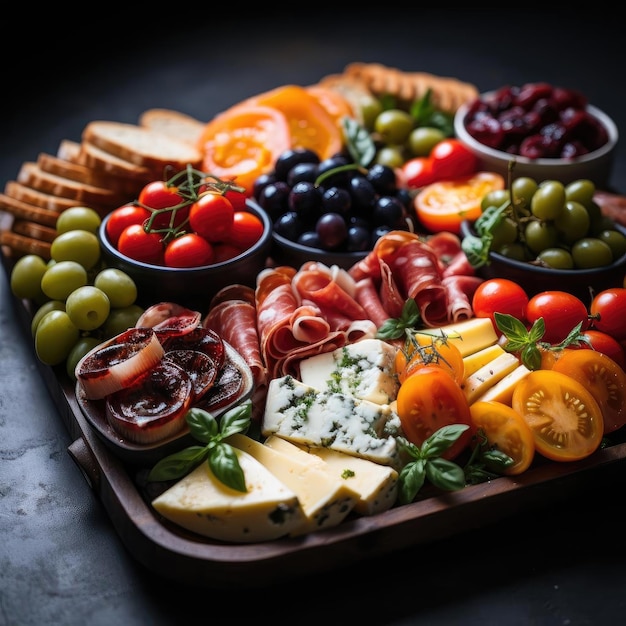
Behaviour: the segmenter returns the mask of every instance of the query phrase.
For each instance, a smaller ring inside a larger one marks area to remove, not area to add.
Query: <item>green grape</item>
[[[558,241],[558,232],[556,228],[552,223],[534,220],[529,222],[526,226],[524,233],[526,244],[531,251],[536,254],[547,248],[555,247]]]
[[[133,278],[121,270],[116,268],[105,268],[96,275],[93,282],[94,286],[102,290],[108,297],[112,308],[120,308],[127,307],[135,303],[137,296],[137,288]]]
[[[402,146],[384,146],[378,150],[375,159],[375,163],[393,168],[400,168],[405,162],[404,152]]]
[[[76,326],[81,330],[90,331],[100,327],[106,320],[110,311],[110,302],[108,297],[104,291],[92,285],[85,285],[71,292],[67,298],[66,303],[66,311],[72,322]]]
[[[359,103],[361,116],[363,121],[363,125],[367,130],[372,131],[374,127],[377,118],[384,109],[380,100],[374,97],[366,97],[361,99]]]
[[[587,235],[590,227],[590,219],[589,214],[585,206],[581,203],[577,201],[566,201],[561,214],[554,219],[554,224],[559,232],[560,239],[565,243],[570,245]]]
[[[420,126],[412,130],[409,134],[407,142],[409,149],[413,156],[422,156],[427,157],[435,145],[442,141],[446,136],[443,131],[437,128],[425,126]]]
[[[41,287],[46,296],[53,300],[60,300],[65,301],[71,292],[80,287],[88,284],[88,277],[86,269],[79,263],[75,261],[60,261],[49,266],[41,280]]]
[[[52,257],[56,262],[63,261],[75,261],[79,263],[87,270],[93,268],[100,260],[101,250],[99,241],[97,236],[92,232],[84,230],[72,230],[60,234],[52,241],[50,252]]]
[[[613,229],[615,225],[613,220],[609,216],[601,215],[594,220],[593,219],[590,229],[590,236],[597,236],[601,232],[609,229]]]
[[[408,137],[414,126],[414,121],[411,115],[407,112],[400,109],[388,109],[381,112],[377,117],[374,124],[374,131],[379,134],[384,143],[390,145],[404,145],[407,141]]]
[[[138,305],[134,304],[127,307],[116,309],[112,308],[107,319],[100,330],[103,334],[105,339],[113,337],[125,331],[129,328],[134,327],[140,316],[144,313],[144,309]]]
[[[488,208],[493,207],[499,208],[501,205],[510,200],[510,194],[508,189],[497,189],[489,192],[484,195],[481,201],[481,211],[483,212],[487,210]]]
[[[46,262],[42,257],[33,254],[29,254],[18,259],[12,269],[10,277],[10,287],[12,292],[17,298],[28,299],[35,299],[41,297],[42,293],[41,284],[42,279],[47,270],[47,266]]]
[[[563,184],[558,181],[543,181],[532,197],[530,206],[532,214],[540,220],[553,220],[557,218],[563,210],[565,203],[565,189]]]
[[[35,347],[36,353],[40,361],[47,365],[57,365],[65,361],[70,352],[78,340],[80,335],[80,331],[71,321],[66,311],[52,310],[45,315],[41,320],[37,328],[35,336]]]
[[[537,258],[549,267],[557,269],[574,269],[574,261],[570,252],[562,248],[546,248],[537,255]]]
[[[578,179],[568,184],[565,188],[566,200],[577,201],[587,208],[592,204],[594,195],[596,190],[595,185],[591,180],[583,179]]]
[[[520,242],[514,242],[509,244],[505,244],[499,248],[498,253],[505,257],[510,259],[519,261],[524,262],[528,260],[527,256],[526,249]]]
[[[31,322],[31,334],[34,338],[37,328],[42,318],[49,312],[53,310],[58,310],[65,311],[65,302],[61,300],[50,300],[40,306],[35,313]]]
[[[606,243],[610,247],[613,254],[613,259],[616,260],[622,257],[626,252],[626,236],[619,231],[612,229],[605,229],[597,234],[597,238]]]
[[[58,235],[73,230],[85,230],[97,234],[102,221],[100,215],[94,209],[87,207],[77,206],[68,208],[61,213],[57,219],[56,224],[56,230]]]
[[[601,267],[612,264],[613,259],[613,255],[610,247],[605,242],[593,237],[589,237],[581,239],[574,244],[571,251],[575,266],[580,269],[585,269]]]
[[[75,370],[76,366],[82,357],[102,342],[99,338],[90,336],[80,337],[66,358],[66,371],[71,380],[76,381]]]
[[[493,239],[492,238],[491,248],[497,251],[507,244],[512,244],[517,240],[518,234],[518,229],[515,221],[507,217],[498,224],[494,229],[492,233]]]
[[[538,184],[535,179],[528,177],[518,177],[511,184],[512,193],[516,208],[528,211],[530,211],[531,201],[538,188]]]

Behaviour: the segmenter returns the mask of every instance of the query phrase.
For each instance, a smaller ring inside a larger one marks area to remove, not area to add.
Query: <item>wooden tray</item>
[[[123,462],[96,433],[83,414],[76,399],[74,385],[61,366],[49,367],[37,361],[39,370],[69,432],[74,441],[67,450],[104,506],[125,546],[135,559],[152,571],[166,578],[197,586],[250,588],[275,584],[388,554],[410,546],[427,543],[504,519],[522,510],[526,512],[580,495],[581,484],[601,470],[606,471],[626,459],[626,443],[620,441],[598,451],[584,461],[569,463],[543,462],[518,477],[505,477],[450,493],[436,494],[373,516],[350,519],[337,527],[296,538],[288,538],[264,543],[235,545],[212,541],[181,529],[161,518],[151,507],[140,486],[146,471]],[[13,300],[26,337],[30,338],[31,313],[23,301]]]

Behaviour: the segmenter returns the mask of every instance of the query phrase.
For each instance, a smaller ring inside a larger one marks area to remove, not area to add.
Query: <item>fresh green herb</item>
[[[454,134],[453,120],[454,116],[438,109],[432,102],[432,89],[429,88],[422,98],[415,100],[412,104],[409,111],[415,122],[416,127],[421,126],[426,126],[436,128],[442,131],[446,137],[452,137]]]
[[[185,415],[192,437],[207,445],[201,446],[192,446],[161,459],[152,469],[148,476],[148,481],[165,481],[177,479],[189,473],[206,459],[210,469],[216,478],[225,485],[240,492],[247,492],[245,477],[233,447],[222,440],[235,433],[246,433],[251,423],[251,401],[247,400],[240,405],[231,409],[222,415],[219,421],[210,413],[200,408],[193,408]]]
[[[398,339],[404,337],[407,330],[412,330],[418,327],[421,318],[417,304],[413,298],[410,298],[405,301],[401,314],[399,318],[392,318],[385,321],[377,331],[376,338],[387,340],[392,339]]]
[[[376,146],[371,136],[369,131],[352,118],[344,117],[341,121],[345,144],[355,164],[368,168],[376,156]],[[332,170],[333,174],[337,170]]]
[[[354,471],[350,469],[346,469],[341,473],[341,477],[344,479],[355,477],[356,475]]]
[[[508,352],[519,355],[522,363],[530,370],[535,370],[541,368],[541,357],[542,351],[551,351],[558,352],[570,347],[579,347],[584,343],[591,346],[589,341],[582,332],[582,322],[576,325],[570,332],[565,339],[558,344],[552,344],[541,340],[545,333],[545,323],[543,317],[538,318],[528,331],[523,322],[513,316],[496,312],[494,316],[497,328],[502,332],[506,339],[503,348]]]
[[[464,469],[452,461],[441,458],[441,454],[451,447],[469,426],[462,424],[457,424],[442,427],[425,440],[420,448],[403,437],[396,438],[401,450],[413,458],[402,469],[399,476],[399,489],[398,500],[400,504],[407,504],[413,501],[427,479],[433,486],[446,491],[456,491],[466,486]]]
[[[469,460],[464,469],[465,479],[467,484],[477,484],[500,477],[508,467],[514,464],[514,459],[496,448],[490,445],[482,429],[479,429],[476,435],[477,443],[473,449]]]

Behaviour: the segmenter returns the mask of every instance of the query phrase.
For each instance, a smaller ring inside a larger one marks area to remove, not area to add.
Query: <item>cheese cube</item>
[[[318,390],[297,380],[291,376],[272,379],[269,383],[265,411],[261,426],[262,433],[265,437],[276,434],[296,443],[325,447],[393,466],[399,464],[399,452],[395,438],[401,431],[400,418],[388,405],[379,405],[344,393]]]
[[[233,434],[225,440],[235,447],[248,453],[261,463],[284,484],[296,494],[303,510],[305,518],[302,523],[290,531],[290,535],[295,536],[331,527],[341,523],[354,508],[358,499],[358,494],[348,486],[345,480],[330,475],[306,460],[301,459],[265,445],[243,434]]]
[[[313,356],[303,360],[300,364],[300,381],[319,390],[329,390],[353,395],[359,398],[379,404],[387,404],[396,398],[399,387],[399,383],[395,374],[395,359],[397,348],[382,340],[370,338],[337,349],[331,352]]]
[[[364,459],[326,448],[296,445],[279,436],[272,435],[265,440],[264,445],[315,466],[329,475],[342,480],[352,489],[356,491],[359,497],[354,510],[361,515],[371,515],[385,511],[391,508],[396,501],[398,488],[398,474],[395,469]]]
[[[252,456],[236,449],[237,458],[245,476],[247,492],[240,492],[227,487],[214,476],[206,461],[153,500],[152,505],[162,516],[181,527],[206,537],[228,542],[246,543],[273,540],[287,535],[304,523],[305,517],[297,495],[280,481]]]
[[[518,367],[519,362],[516,356],[510,353],[505,352],[486,364],[464,380],[461,386],[467,399],[470,404],[474,403],[482,394],[496,383]]]

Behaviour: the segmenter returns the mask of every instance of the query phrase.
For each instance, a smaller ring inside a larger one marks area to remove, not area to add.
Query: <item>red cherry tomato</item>
[[[214,256],[213,263],[219,263],[224,262],[233,258],[240,255],[244,250],[239,247],[232,244],[224,243],[217,243],[213,245],[214,251]]]
[[[146,263],[157,265],[161,265],[163,258],[163,245],[161,239],[161,235],[157,233],[147,233],[144,229],[142,224],[132,224],[122,231],[117,246],[119,252],[130,258]]]
[[[225,239],[224,243],[230,243],[244,250],[250,247],[259,240],[263,233],[264,228],[261,219],[255,215],[247,211],[235,211],[233,218],[233,224],[229,236]]]
[[[489,317],[497,330],[494,314],[497,312],[510,315],[523,322],[526,320],[526,311],[529,300],[528,296],[523,288],[512,280],[501,278],[493,278],[485,281],[478,285],[472,298],[472,306],[475,316],[483,318]]]
[[[545,331],[541,341],[557,344],[564,340],[577,324],[581,323],[581,332],[588,330],[590,322],[585,304],[577,297],[567,292],[555,290],[551,290],[537,293],[529,300],[526,312],[526,318],[531,325],[541,317],[544,319]]]
[[[195,267],[209,265],[213,263],[214,253],[212,245],[205,239],[196,233],[187,233],[172,240],[167,246],[165,250],[164,257],[165,265],[169,267]]]
[[[626,288],[618,287],[603,290],[594,297],[590,306],[590,312],[593,328],[606,333],[619,341],[626,339]]]
[[[138,198],[138,202],[143,205],[152,209],[159,210],[172,208],[185,202],[185,200],[178,192],[177,187],[169,186],[163,181],[157,180],[149,183],[142,188]],[[155,216],[151,224],[151,228],[162,228],[175,227],[179,225],[187,218],[189,211],[189,207],[182,207],[178,210],[170,211],[164,211]]]
[[[130,203],[113,210],[109,217],[105,228],[107,236],[113,246],[118,247],[119,237],[126,227],[133,224],[142,224],[151,216],[150,211],[142,207]]]
[[[406,185],[410,189],[418,189],[427,185],[435,181],[432,164],[432,160],[428,157],[416,157],[406,161],[401,168],[401,173]]]
[[[441,141],[436,144],[431,151],[429,157],[432,163],[432,171],[436,180],[451,179],[458,178],[471,175],[477,171],[477,159],[473,152],[457,139],[453,138],[449,138]]]
[[[234,214],[234,209],[230,200],[224,196],[216,193],[209,192],[201,195],[195,203],[191,205],[189,212],[189,223],[193,230],[209,242],[220,242],[225,240],[230,233],[233,226]]]
[[[604,354],[609,357],[618,364],[621,368],[626,370],[626,353],[619,341],[607,333],[593,329],[588,329],[582,334],[589,343],[581,342],[581,348],[590,348]]]

